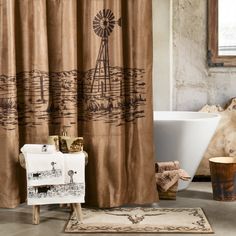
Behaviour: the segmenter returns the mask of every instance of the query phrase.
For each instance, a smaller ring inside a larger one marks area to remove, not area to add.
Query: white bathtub
[[[179,190],[187,188],[195,174],[199,164],[208,145],[216,129],[218,123],[221,117],[217,114],[198,112],[158,112],[154,111],[154,132],[155,152],[155,156],[157,161],[168,161],[179,160],[181,168],[185,169],[189,174],[192,177],[190,181],[179,181]]]

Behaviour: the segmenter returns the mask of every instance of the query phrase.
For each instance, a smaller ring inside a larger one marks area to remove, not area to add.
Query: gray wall
[[[172,81],[172,59],[173,61],[172,51],[172,2],[168,0],[152,0],[153,6],[153,95],[154,101],[153,99],[154,110],[171,110],[173,102],[172,101],[173,96],[172,95],[173,88]]]
[[[173,71],[172,77],[173,81],[173,110],[197,110],[207,103],[224,105],[231,97],[236,97],[236,68],[211,68],[209,69],[206,63],[207,27],[207,0],[172,0],[173,8]],[[159,99],[157,94],[155,99]]]

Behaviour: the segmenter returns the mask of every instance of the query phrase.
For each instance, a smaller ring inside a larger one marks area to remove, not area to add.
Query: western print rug
[[[200,208],[117,208],[101,210],[102,209],[96,209],[82,208],[83,216],[82,222],[77,221],[74,212],[71,216],[65,228],[66,233],[115,233],[175,233],[213,233],[212,229],[202,209]]]

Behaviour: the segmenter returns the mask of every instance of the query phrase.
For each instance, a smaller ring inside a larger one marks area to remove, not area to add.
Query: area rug
[[[201,208],[118,208],[102,210],[100,209],[94,209],[82,208],[83,216],[83,221],[78,223],[73,212],[65,228],[65,233],[137,233],[213,233],[212,229],[204,213]]]

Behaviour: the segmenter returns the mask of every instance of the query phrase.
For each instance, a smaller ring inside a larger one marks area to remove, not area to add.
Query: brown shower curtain
[[[0,207],[14,207],[25,200],[25,173],[19,164],[18,156],[20,147],[26,143],[46,143],[48,135],[60,134],[66,126],[68,134],[74,136],[84,136],[85,148],[89,155],[89,163],[86,169],[86,204],[102,207],[112,207],[131,203],[138,204],[151,203],[157,201],[154,177],[152,102],[152,16],[151,0],[16,0],[0,0]]]

